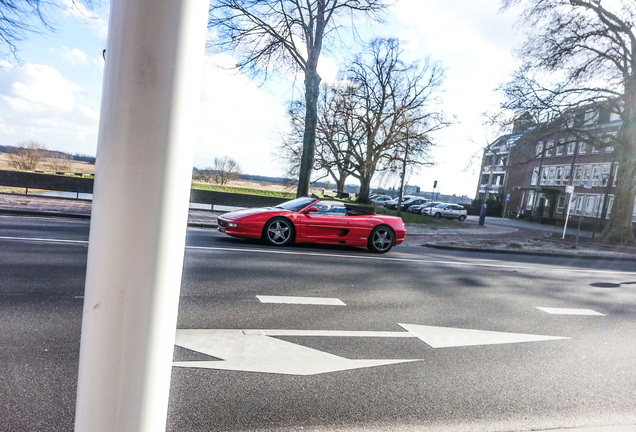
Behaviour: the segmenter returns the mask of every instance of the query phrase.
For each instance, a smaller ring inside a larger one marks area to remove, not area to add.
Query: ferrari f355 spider
[[[373,209],[369,207],[347,205],[338,201],[325,201],[311,197],[304,197],[285,202],[274,207],[249,209],[227,213],[218,217],[218,230],[232,236],[246,238],[261,239],[273,246],[285,246],[294,243],[316,243],[365,247],[375,253],[386,253],[394,246],[403,242],[405,235],[405,226],[400,217],[374,214]]]

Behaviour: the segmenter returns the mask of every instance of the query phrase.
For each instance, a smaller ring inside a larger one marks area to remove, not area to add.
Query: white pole
[[[165,431],[173,350],[182,270],[196,123],[197,119],[209,2],[202,0],[112,0],[111,8],[97,157],[82,329],[75,428],[77,432]]]

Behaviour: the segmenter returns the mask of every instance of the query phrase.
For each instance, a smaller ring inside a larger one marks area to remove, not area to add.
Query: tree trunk
[[[339,195],[342,193],[344,193],[346,177],[342,176],[340,178],[336,179],[336,186],[338,194]]]
[[[609,222],[603,234],[604,240],[611,243],[624,244],[633,244],[634,240],[633,227],[633,220],[634,201],[636,193],[636,79],[631,79],[625,90],[625,103],[621,129],[619,133],[619,144],[615,150],[617,154],[618,168],[614,201]]]
[[[303,139],[303,150],[301,160],[297,192],[297,197],[308,196],[312,169],[314,161],[317,118],[317,108],[319,92],[319,87],[321,79],[316,70],[308,67],[305,76],[305,99],[306,105],[304,134]]]
[[[358,201],[365,203],[369,203],[369,199],[370,187],[371,177],[368,177],[362,176],[358,179],[360,180],[360,190],[358,198]]]

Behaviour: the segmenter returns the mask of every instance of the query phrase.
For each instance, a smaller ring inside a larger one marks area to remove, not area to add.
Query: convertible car
[[[405,226],[400,217],[374,214],[372,208],[346,205],[337,201],[322,201],[316,198],[305,197],[292,200],[274,207],[249,209],[227,213],[218,217],[218,230],[232,236],[247,238],[262,239],[273,246],[282,246],[294,243],[314,243],[346,245],[364,247],[376,253],[386,253],[394,246],[403,242],[405,235]]]

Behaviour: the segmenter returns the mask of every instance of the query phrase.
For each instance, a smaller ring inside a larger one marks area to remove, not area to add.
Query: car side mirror
[[[311,207],[305,211],[308,213],[316,213],[318,212],[318,208],[316,207]]]

